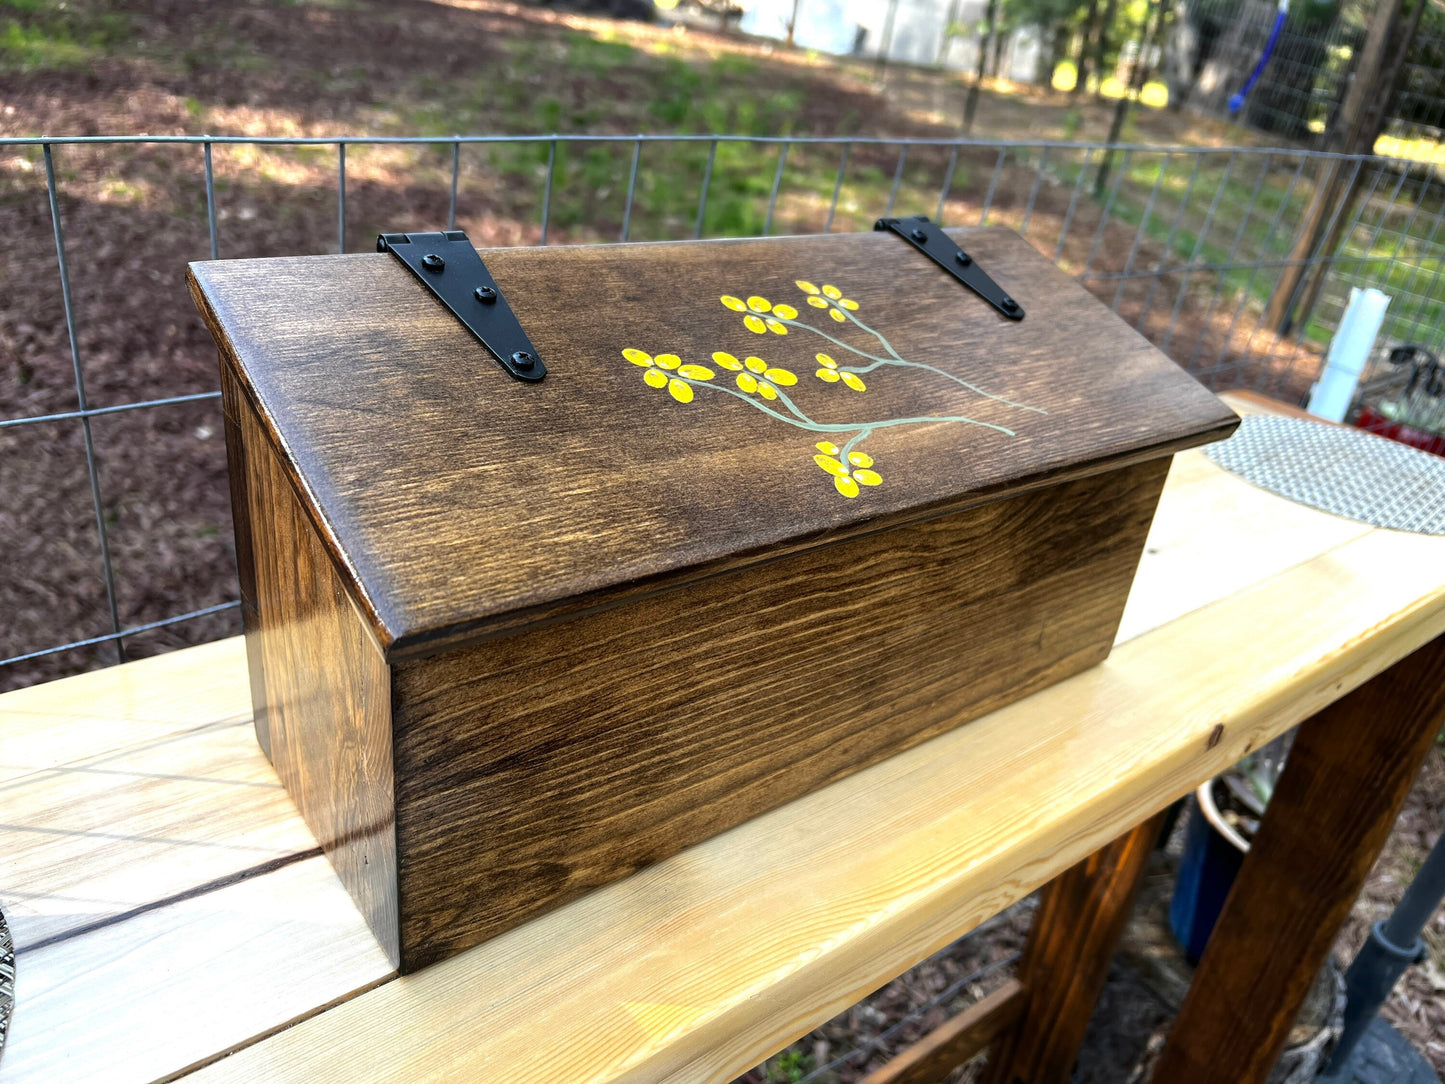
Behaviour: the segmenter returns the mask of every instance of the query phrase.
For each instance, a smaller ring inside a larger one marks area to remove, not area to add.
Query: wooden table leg
[[[1059,876],[1044,888],[1017,976],[1023,986],[1024,1006],[1019,1024],[994,1044],[984,1077],[985,1084],[1049,1084],[1067,1081],[1100,993],[1164,818],[1163,811]]]
[[[1285,769],[1207,947],[1154,1074],[1158,1084],[1243,1084],[1265,1080],[1281,1051],[1301,1005],[1391,829],[1422,762],[1445,719],[1445,637],[1422,648],[1309,720],[1298,731]]]

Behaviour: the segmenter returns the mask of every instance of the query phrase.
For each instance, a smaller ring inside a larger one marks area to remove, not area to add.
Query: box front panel
[[[747,819],[1090,666],[1107,656],[1168,466],[1164,458],[733,572],[588,616],[395,667],[394,688],[402,968],[408,970],[432,962]]]

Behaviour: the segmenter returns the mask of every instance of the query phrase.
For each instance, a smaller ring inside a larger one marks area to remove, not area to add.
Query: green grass
[[[805,1052],[789,1049],[777,1055],[766,1063],[767,1084],[796,1084],[804,1078],[813,1067],[813,1058]]]
[[[1167,247],[1169,264],[1243,264],[1288,258],[1296,227],[1305,215],[1319,167],[1310,163],[1296,178],[1297,157],[1276,154],[1267,166],[1264,154],[1239,155],[1231,168],[1228,153],[1206,155],[1191,183],[1194,157],[1177,155],[1167,164],[1162,152],[1134,152],[1125,170],[1122,152],[1114,157],[1114,169],[1123,169],[1117,190],[1111,180],[1102,197],[1111,219],[1142,229],[1157,251]],[[1341,246],[1326,301],[1316,305],[1303,337],[1317,348],[1327,346],[1338,319],[1338,301],[1351,285],[1371,285],[1396,298],[1382,334],[1396,338],[1409,338],[1402,319],[1427,329],[1445,321],[1445,296],[1428,289],[1441,265],[1440,235],[1429,236],[1441,210],[1439,196],[1412,216],[1418,182],[1408,181],[1392,207],[1388,200],[1398,178],[1391,176],[1382,181],[1363,208],[1357,203],[1346,222],[1359,218]],[[1280,272],[1279,268],[1243,266],[1217,273],[1219,308],[1227,312],[1242,302],[1252,314],[1264,310]],[[1076,184],[1083,163],[1081,156],[1052,167],[1066,184]],[[1090,199],[1097,159],[1085,179],[1084,198]],[[1145,211],[1157,181],[1159,190],[1145,222]],[[1363,185],[1360,199],[1370,195],[1368,183]],[[1134,270],[1154,265],[1141,259]]]
[[[124,48],[131,32],[131,20],[125,15],[91,9],[83,2],[80,7],[62,9],[44,0],[0,0],[0,72],[32,72],[37,70],[82,68],[94,59]]]
[[[421,79],[396,109],[396,124],[404,130],[442,137],[457,131],[498,130],[528,134],[596,131],[601,126],[625,132],[783,136],[792,134],[803,103],[800,91],[784,87],[758,90],[756,60],[727,54],[706,62],[688,62],[674,56],[653,56],[624,44],[573,31],[565,38],[563,66],[568,73],[632,88],[633,92],[602,95],[537,94],[525,81],[502,78],[472,87]],[[622,223],[634,145],[621,138],[617,142],[558,146],[552,174],[551,224],[565,232],[601,221],[608,227]],[[706,141],[644,146],[635,187],[630,237],[638,241],[691,235],[710,149]],[[704,230],[715,237],[761,233],[780,150],[765,144],[720,143],[712,169]],[[546,143],[498,145],[482,151],[486,164],[506,182],[510,209],[523,219],[540,217],[548,154]],[[787,189],[831,187],[838,153],[794,148],[788,160]],[[545,62],[551,43],[519,42],[512,46],[506,67],[519,72]],[[887,179],[865,169],[849,177],[854,186],[887,187]],[[861,118],[843,118],[855,131]]]

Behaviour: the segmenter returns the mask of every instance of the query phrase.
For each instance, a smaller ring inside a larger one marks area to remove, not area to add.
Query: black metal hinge
[[[1002,315],[1013,320],[1022,320],[1025,314],[1021,305],[1000,287],[938,226],[922,215],[905,218],[880,218],[875,224],[875,230],[893,232],[930,257],[933,261],[990,304]]]
[[[463,231],[456,230],[441,232],[380,234],[377,241],[378,252],[391,252],[430,290],[516,379],[532,382],[541,381],[548,371],[491,274]]]

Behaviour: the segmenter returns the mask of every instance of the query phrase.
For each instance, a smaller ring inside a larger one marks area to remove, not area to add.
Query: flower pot
[[[1197,965],[1250,844],[1222,818],[1212,793],[1215,781],[1211,780],[1196,789],[1196,802],[1187,825],[1184,849],[1169,912],[1170,926],[1191,964]]]

